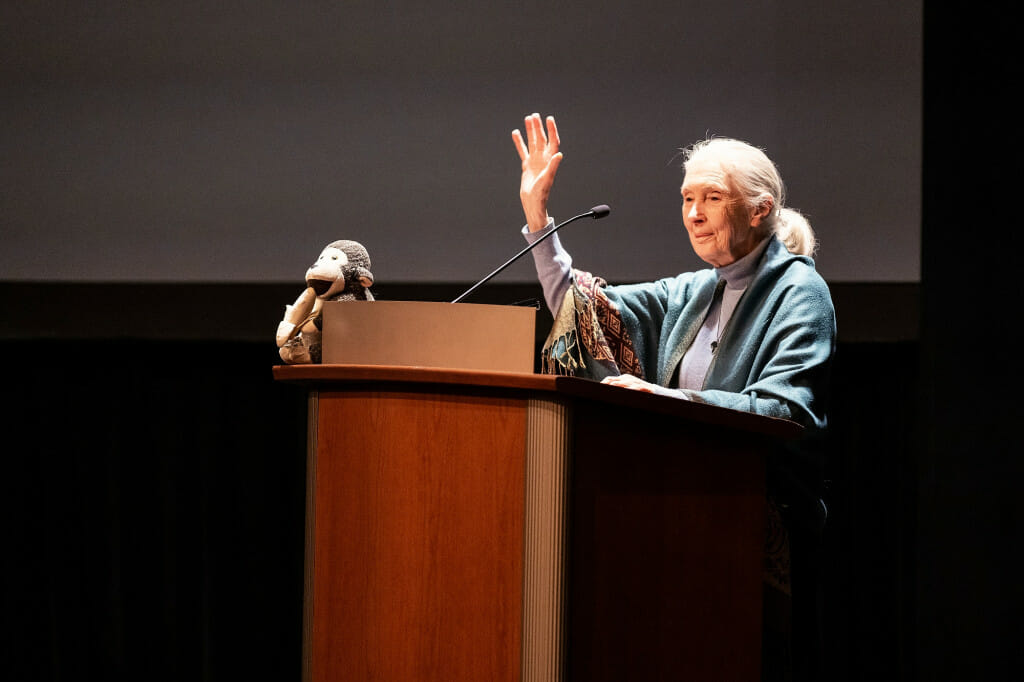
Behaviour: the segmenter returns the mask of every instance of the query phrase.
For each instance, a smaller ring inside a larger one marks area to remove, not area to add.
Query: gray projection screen
[[[807,214],[820,237],[819,269],[829,281],[913,282],[920,280],[921,3],[779,1],[516,3],[509,7],[476,2],[313,3],[263,1],[228,7],[195,2],[160,2],[125,8],[118,2],[5,4],[0,17],[0,172],[2,179],[0,281],[95,282],[293,282],[329,241],[354,238],[369,248],[378,282],[470,283],[486,274],[523,247],[518,189],[519,163],[509,134],[532,111],[557,116],[565,155],[550,207],[557,220],[608,203],[613,213],[603,221],[582,221],[561,232],[578,265],[616,282],[652,279],[701,266],[688,247],[679,216],[680,148],[707,135],[739,137],[764,148],[778,164],[789,187],[789,204]],[[525,258],[494,281],[532,282],[533,266]]]

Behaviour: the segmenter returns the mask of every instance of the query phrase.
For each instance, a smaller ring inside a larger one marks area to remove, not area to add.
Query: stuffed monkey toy
[[[288,364],[302,364],[319,363],[321,359],[322,306],[324,301],[359,300],[370,301],[375,300],[369,288],[375,282],[370,269],[370,260],[366,249],[358,242],[347,240],[334,241],[324,248],[317,260],[306,272],[305,279],[307,287],[292,305],[286,305],[284,316],[277,329],[276,340],[281,359]]]

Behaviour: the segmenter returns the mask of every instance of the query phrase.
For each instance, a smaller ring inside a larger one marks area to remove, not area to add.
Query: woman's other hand
[[[617,376],[604,378],[601,383],[617,386],[650,393],[655,393],[659,387],[630,374],[624,374]]]

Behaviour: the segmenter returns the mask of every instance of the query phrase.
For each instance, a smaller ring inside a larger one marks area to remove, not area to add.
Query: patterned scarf
[[[567,292],[542,351],[542,366],[544,373],[568,376],[583,376],[597,379],[627,373],[643,379],[643,371],[631,340],[623,324],[619,311],[603,292],[606,281],[589,273],[576,270],[573,284]]]

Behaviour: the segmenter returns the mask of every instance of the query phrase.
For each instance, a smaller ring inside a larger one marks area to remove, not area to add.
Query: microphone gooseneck
[[[589,211],[575,216],[557,225],[544,235],[529,245],[488,275],[450,302],[457,303],[479,287],[494,277],[561,228],[577,220],[588,217],[599,219],[607,216],[610,212],[609,206],[603,204],[592,207]]]

